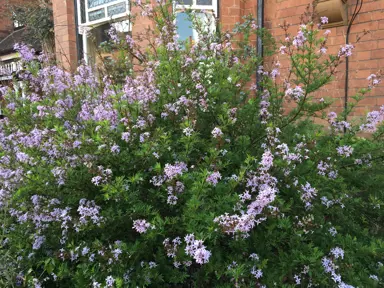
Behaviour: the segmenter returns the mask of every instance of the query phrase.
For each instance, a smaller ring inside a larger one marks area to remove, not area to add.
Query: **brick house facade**
[[[365,0],[359,13],[350,30],[349,42],[355,45],[357,37],[362,36],[366,30],[370,32],[358,42],[352,56],[349,59],[349,83],[348,96],[350,97],[356,94],[357,90],[367,86],[367,77],[373,73],[377,73],[379,69],[384,69],[384,1],[380,0]],[[265,0],[265,27],[271,31],[277,38],[283,37],[283,32],[279,25],[286,21],[292,24],[292,33],[295,33],[300,22],[300,17],[311,0]],[[341,112],[344,106],[345,82],[345,62],[339,67],[339,71],[336,76],[335,80],[318,93],[318,97],[331,97],[335,99],[334,110]],[[379,85],[363,99],[355,110],[352,115],[357,116],[365,115],[367,111],[370,111],[384,105],[384,87]],[[336,53],[341,45],[345,44],[347,29],[347,25],[343,25],[338,27],[328,28],[331,32],[328,45],[328,49],[329,53]],[[356,0],[347,0],[348,19],[349,21],[356,5]],[[286,57],[278,56],[282,66],[288,66]]]
[[[350,59],[349,70],[349,88],[348,95],[352,97],[358,88],[367,86],[367,78],[371,73],[375,73],[384,66],[384,0],[365,0],[361,9],[350,30],[350,43],[354,44],[358,36],[366,30],[371,31],[357,44],[353,55]],[[292,34],[296,33],[300,18],[306,7],[313,0],[217,0],[217,15],[223,29],[231,29],[235,23],[241,21],[242,16],[250,14],[257,15],[257,2],[264,2],[264,25],[278,39],[283,36],[283,32],[279,25],[286,21],[292,24]],[[78,12],[80,0],[53,0],[53,6],[55,26],[56,47],[58,58],[66,67],[73,70],[76,66],[81,55],[79,51],[79,39],[78,35],[79,11]],[[335,5],[345,2],[347,19],[338,19],[336,27],[330,27],[331,32],[328,52],[335,53],[346,40],[347,24],[353,13],[357,0],[320,0],[320,3],[327,2],[332,3],[328,12],[334,13]],[[339,71],[335,80],[324,89],[318,93],[318,97],[329,96],[334,97],[336,110],[341,110],[344,105],[345,83],[345,68],[344,64],[339,67]],[[384,87],[379,87],[373,90],[361,103],[354,114],[362,115],[369,110],[375,109],[384,104]],[[145,22],[140,18],[132,29],[133,34],[140,32],[151,23]],[[280,54],[279,60],[283,66],[287,64],[288,59]],[[100,3],[120,2],[124,0],[99,0]],[[133,8],[132,13],[138,12]]]
[[[12,19],[12,15],[10,11],[10,6],[17,5],[33,4],[35,0],[2,0],[0,7],[0,84],[9,82],[12,78],[12,74],[16,73],[20,68],[19,55],[14,49],[14,44],[25,41],[27,37],[30,43],[37,52],[41,50],[41,45],[32,39],[31,35],[27,29]]]

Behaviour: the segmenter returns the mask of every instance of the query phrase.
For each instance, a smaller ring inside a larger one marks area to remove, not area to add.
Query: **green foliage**
[[[326,40],[319,33],[313,12],[300,29],[297,36],[286,35],[284,49],[291,62],[289,77],[279,79],[280,68],[277,62],[261,67],[253,40],[257,35],[266,40],[274,53],[275,44],[265,30],[256,29],[254,19],[246,16],[233,31],[205,32],[199,20],[194,20],[201,37],[197,43],[180,42],[175,38],[174,15],[169,13],[171,2],[148,11],[148,6],[141,6],[158,25],[145,51],[129,40],[113,38],[109,49],[120,49],[124,66],[131,67],[129,54],[141,59],[142,71],[119,71],[117,78],[95,76],[89,67],[81,66],[75,76],[55,67],[40,65],[37,60],[25,61],[26,68],[24,97],[18,97],[11,89],[1,88],[6,100],[5,119],[0,122],[0,197],[2,230],[0,237],[0,285],[36,287],[96,287],[310,287],[382,287],[384,274],[383,210],[384,178],[382,126],[369,138],[359,137],[363,126],[342,121],[345,115],[327,114],[333,101],[317,101],[314,93],[330,82],[344,54],[329,56],[319,53]],[[315,124],[315,118],[328,118],[329,128]],[[262,79],[257,88],[251,84],[257,70]],[[355,98],[357,102],[374,87],[361,90]],[[300,46],[294,40],[304,35]],[[190,241],[191,233],[196,241]]]

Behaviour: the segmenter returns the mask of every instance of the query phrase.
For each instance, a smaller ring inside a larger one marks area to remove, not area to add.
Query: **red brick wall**
[[[247,1],[241,0],[220,0],[219,14],[220,18],[220,23],[223,30],[231,30],[237,22],[241,22],[242,17],[249,14],[256,15],[257,4],[257,0],[251,0]]]
[[[349,76],[349,97],[355,94],[359,88],[367,87],[368,83],[366,79],[371,73],[376,73],[380,68],[384,69],[384,1],[380,0],[365,0],[361,11],[359,15],[356,19],[351,29],[350,36],[350,42],[356,46],[353,56],[349,59],[350,63]],[[310,0],[265,0],[265,19],[266,27],[276,36],[281,39],[283,32],[278,25],[283,24],[284,20],[294,25],[290,30],[295,36],[300,20],[300,16],[304,11],[307,5],[313,1]],[[339,71],[335,80],[318,93],[317,97],[333,97],[336,101],[332,109],[341,112],[344,105],[345,62],[339,66]],[[375,109],[384,104],[384,87],[381,86],[374,89],[359,105],[355,111],[354,116],[362,116],[368,111]],[[345,44],[346,26],[330,28],[331,32],[329,39],[329,53],[336,53],[341,45]],[[356,0],[348,1],[349,17],[352,15]],[[362,35],[365,29],[371,32],[362,38],[361,42],[355,44],[357,35]],[[288,61],[284,56],[278,56],[282,66],[288,67]]]
[[[53,7],[54,27],[55,37],[56,59],[62,66],[68,70],[74,70],[77,66],[77,57],[76,36],[77,30],[75,24],[75,9],[73,0],[52,0]]]
[[[25,4],[30,4],[34,2],[36,0],[0,0],[0,39],[2,39],[9,35],[14,29],[12,17],[11,13],[10,8],[13,5],[27,3]]]
[[[9,15],[7,7],[4,5],[0,5],[0,39],[2,39],[9,35],[12,30],[13,32],[13,24],[12,20],[8,17]]]
[[[376,73],[379,69],[384,67],[384,0],[365,0],[363,7],[351,30],[350,41],[353,45],[357,36],[362,34],[365,29],[371,31],[356,46],[354,53],[350,59],[349,90],[349,96],[354,95],[358,88],[367,86],[367,77],[372,73]],[[60,61],[70,67],[76,67],[76,51],[75,36],[76,30],[74,26],[74,13],[73,0],[55,0],[53,3],[55,23],[56,45]],[[265,0],[265,25],[277,38],[282,37],[283,32],[279,27],[285,20],[293,25],[291,29],[292,34],[296,33],[300,18],[306,7],[313,0]],[[236,22],[240,22],[243,15],[256,14],[256,0],[220,0],[220,20],[222,28],[226,30],[232,29]],[[345,64],[342,64],[334,81],[316,95],[320,97],[332,97],[336,100],[334,110],[341,111],[344,104],[344,96]],[[375,109],[384,104],[384,87],[377,87],[359,105],[356,111],[356,115],[362,115],[369,110]],[[336,53],[345,42],[346,26],[331,28],[331,34],[329,38],[329,53]],[[138,34],[153,23],[139,17],[133,29],[133,34]],[[278,56],[282,66],[288,67],[288,60],[282,56]],[[349,15],[351,15],[356,0],[349,0]]]

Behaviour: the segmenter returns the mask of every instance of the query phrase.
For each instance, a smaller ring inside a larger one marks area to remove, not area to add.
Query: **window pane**
[[[89,19],[89,21],[93,21],[101,19],[105,17],[105,13],[104,9],[98,9],[100,10],[96,10],[88,13]]]
[[[208,13],[196,13],[196,18],[199,23],[202,23],[203,26],[205,31],[209,31],[212,32],[212,20],[214,20],[210,17],[212,17],[212,14]],[[196,30],[195,32],[194,39],[198,40],[199,35],[198,34]]]
[[[108,16],[111,16],[119,14],[126,12],[126,3],[124,2],[122,3],[121,3],[113,5],[107,7],[107,10]]]
[[[101,43],[106,42],[109,40],[108,33],[109,28],[110,30],[110,24],[106,23],[91,30],[93,32],[91,32],[94,37],[94,42],[95,40],[96,47],[99,47]]]
[[[86,15],[85,4],[85,0],[81,0],[80,3],[80,11],[81,19],[81,23],[86,23]]]
[[[92,8],[105,4],[112,2],[115,2],[119,0],[88,0],[88,8]]]
[[[212,5],[212,0],[197,0],[197,5]]]
[[[177,3],[177,4],[182,5],[193,5],[193,0],[178,0]]]
[[[186,40],[190,38],[193,38],[193,34],[192,23],[189,19],[188,15],[185,13],[177,13],[176,17],[177,31],[177,32],[179,36],[179,40],[183,40],[182,41]]]

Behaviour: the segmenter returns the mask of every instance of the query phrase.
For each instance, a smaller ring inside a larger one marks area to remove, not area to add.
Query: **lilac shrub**
[[[332,99],[315,99],[316,92],[331,81],[343,59],[351,55],[354,45],[344,45],[336,55],[327,55],[327,43],[330,32],[319,29],[328,19],[317,17],[311,5],[304,14],[296,36],[288,34],[288,24],[284,24],[285,37],[279,45],[250,17],[246,17],[231,31],[204,31],[204,23],[192,12],[187,10],[199,33],[199,42],[179,41],[169,1],[152,6],[137,2],[145,17],[150,17],[155,23],[154,29],[136,39],[129,36],[121,39],[112,28],[110,48],[122,51],[127,66],[139,64],[139,68],[105,75],[83,64],[72,74],[48,63],[23,44],[17,46],[25,68],[19,77],[24,84],[23,96],[9,87],[0,87],[3,117],[0,121],[0,206],[2,226],[0,237],[0,282],[2,286],[50,287],[381,287],[384,282],[383,204],[384,198],[383,132],[384,108],[368,113],[366,120],[347,117],[361,98],[380,84],[380,75],[370,75],[364,88],[354,97],[344,113],[331,112]],[[262,37],[271,53],[276,52],[271,63],[260,63],[253,40],[255,35]],[[278,57],[289,57],[291,66],[282,68]],[[314,124],[314,118],[324,118],[325,127]],[[256,72],[262,81],[256,86],[253,82]],[[147,36],[148,45],[144,48],[138,44]],[[371,134],[369,138],[360,138],[362,132]],[[288,101],[292,109],[286,110]]]

